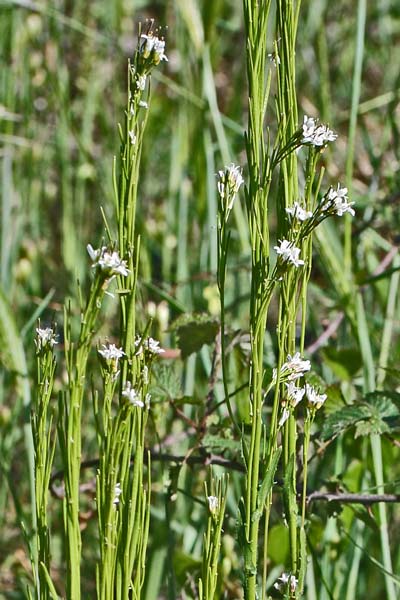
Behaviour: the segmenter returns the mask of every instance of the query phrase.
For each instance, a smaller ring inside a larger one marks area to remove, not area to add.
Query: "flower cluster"
[[[119,375],[118,366],[119,359],[123,357],[125,354],[122,348],[117,348],[115,344],[102,344],[102,349],[98,349],[98,352],[106,362],[107,366],[110,367],[115,377],[115,378]]]
[[[305,384],[305,393],[307,397],[308,403],[309,408],[314,411],[319,409],[324,403],[327,398],[327,394],[320,394],[311,384]]]
[[[302,377],[305,373],[311,369],[311,364],[309,360],[303,360],[301,357],[299,352],[296,352],[293,356],[289,355],[287,357],[287,361],[283,363],[280,369],[280,382],[285,381],[291,382],[296,380]],[[275,368],[273,371],[273,382],[276,383],[277,381],[277,371]]]
[[[126,382],[125,387],[122,392],[122,396],[127,399],[129,403],[136,407],[143,408],[144,404],[142,400],[139,392],[133,388],[131,382],[127,381],[129,382]]]
[[[41,329],[39,326],[36,330],[36,337],[35,341],[37,352],[41,352],[42,350],[51,349],[58,343],[57,336],[54,332],[52,328],[47,328]]]
[[[299,221],[304,221],[312,217],[312,212],[308,211],[305,210],[298,202],[294,202],[293,206],[285,208],[287,214],[293,219],[295,219]]]
[[[224,171],[222,170],[218,171],[219,180],[217,185],[219,194],[221,199],[224,212],[229,213],[233,206],[234,200],[236,195],[244,181],[241,168],[233,164],[226,167]]]
[[[348,202],[348,195],[347,197],[348,189],[345,187],[341,187],[338,182],[336,189],[330,188],[328,192],[322,205],[322,210],[325,212],[331,212],[339,216],[343,216],[343,214],[348,213],[354,216],[355,212],[352,207],[355,202]]]
[[[289,263],[296,267],[296,268],[304,264],[303,260],[299,258],[300,253],[300,249],[296,247],[291,241],[285,240],[279,240],[279,246],[273,246],[277,254],[283,262]]]
[[[294,594],[296,590],[298,583],[298,579],[294,575],[290,575],[287,573],[282,573],[281,577],[277,581],[274,585],[275,589],[283,593],[289,589],[290,594]]]
[[[298,387],[294,381],[290,381],[289,383],[285,383],[287,390],[287,397],[285,402],[283,408],[282,414],[278,426],[282,427],[285,422],[286,422],[290,415],[290,410],[296,407],[300,403],[304,396],[306,392],[305,388]]]
[[[168,62],[168,59],[165,53],[165,40],[156,36],[152,31],[149,31],[148,34],[141,34],[140,39],[140,44],[139,51],[145,60],[150,60],[151,64],[157,65],[163,60]]]
[[[318,124],[316,120],[312,117],[304,116],[302,128],[302,133],[301,144],[310,144],[315,147],[321,147],[325,146],[328,142],[336,140],[337,135],[325,125],[321,124]]]
[[[110,251],[107,246],[102,246],[100,249],[94,250],[91,244],[87,244],[87,250],[92,262],[92,268],[100,269],[107,277],[112,277],[116,275],[128,276],[130,272],[125,261],[121,259],[118,252],[114,250]]]
[[[143,350],[152,356],[156,356],[165,352],[165,350],[160,347],[160,342],[150,337],[144,339],[139,336],[137,336],[135,340],[135,345],[137,349],[136,356],[140,356],[142,354]]]

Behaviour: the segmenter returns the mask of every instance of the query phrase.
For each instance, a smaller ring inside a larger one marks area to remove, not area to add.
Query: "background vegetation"
[[[247,122],[244,33],[241,2],[180,0],[166,2],[86,1],[44,2],[0,0],[0,104],[1,220],[0,307],[2,315],[0,355],[2,360],[0,422],[0,598],[23,598],[32,577],[22,521],[28,536],[31,528],[27,437],[31,392],[29,381],[35,380],[34,331],[37,318],[62,330],[64,301],[70,297],[73,312],[79,306],[77,280],[87,289],[90,271],[85,247],[88,242],[99,245],[104,231],[100,206],[108,217],[113,212],[112,161],[120,145],[116,125],[126,104],[126,65],[137,44],[137,22],[151,17],[164,26],[169,62],[152,77],[152,101],[143,146],[139,191],[137,228],[141,236],[139,287],[139,330],[152,318],[152,333],[167,351],[155,366],[152,410],[149,421],[149,442],[155,454],[149,548],[144,598],[193,598],[200,571],[205,517],[204,486],[209,471],[201,464],[191,465],[165,459],[165,455],[184,456],[190,448],[198,456],[214,454],[230,460],[232,494],[227,497],[219,586],[229,598],[241,598],[242,563],[236,539],[240,449],[224,413],[206,416],[202,408],[212,387],[217,398],[224,398],[218,372],[212,369],[214,344],[195,343],[193,354],[178,316],[198,312],[209,314],[205,325],[210,332],[219,315],[216,232],[217,197],[215,172],[231,161],[245,165],[243,132]],[[399,487],[399,347],[398,259],[400,184],[400,6],[394,1],[374,3],[314,0],[302,2],[296,59],[299,114],[318,116],[340,134],[337,142],[324,152],[326,183],[345,183],[357,211],[351,229],[351,256],[343,246],[346,224],[336,223],[318,232],[309,295],[306,341],[307,354],[329,387],[329,401],[317,416],[308,491],[396,493]],[[314,500],[310,510],[309,547],[313,559],[307,581],[308,599],[399,597],[399,577],[383,573],[387,560],[382,549],[382,528],[386,535],[394,575],[400,571],[400,513],[396,503],[380,507]],[[245,221],[245,203],[236,202],[226,296],[229,317],[230,367],[240,388],[248,361],[249,244]],[[94,597],[97,532],[93,518],[94,470],[86,469],[81,519],[85,566],[83,574],[84,597]],[[274,508],[269,546],[269,591],[278,598],[278,592],[270,587],[285,568],[290,546],[278,501]],[[55,585],[63,593],[64,571],[60,501],[55,493],[50,500]],[[90,398],[83,426],[83,459],[96,458]],[[268,321],[267,358],[271,368],[276,362],[276,307],[272,305]],[[111,299],[96,339],[113,338],[116,309]],[[370,433],[381,437],[383,462],[379,479],[369,441]],[[246,421],[245,388],[235,397],[238,410]],[[361,414],[357,402],[376,389],[386,393],[372,397]],[[60,356],[55,393],[66,379]],[[354,411],[329,420],[329,416],[346,406]],[[354,288],[343,275],[350,267]],[[61,466],[56,452],[55,469]]]

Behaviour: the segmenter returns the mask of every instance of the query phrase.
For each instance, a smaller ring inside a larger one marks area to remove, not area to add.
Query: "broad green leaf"
[[[361,355],[356,348],[345,348],[337,350],[337,349],[331,347],[323,349],[322,353],[325,362],[331,369],[336,376],[341,380],[350,381],[359,370],[362,365]]]
[[[282,523],[273,526],[270,530],[268,536],[268,557],[276,564],[285,564],[289,553],[289,528]]]
[[[199,351],[204,344],[213,344],[219,329],[219,322],[216,318],[206,314],[186,314],[177,318],[171,326],[171,331],[175,332],[177,338],[177,342],[182,354],[182,359],[186,358],[191,354]]]
[[[183,396],[180,379],[174,368],[169,365],[163,364],[157,364],[154,368],[154,380],[156,381],[155,385],[151,386],[150,392],[152,397],[152,401],[158,402],[171,401],[182,398]]]
[[[347,429],[355,424],[362,419],[368,417],[368,411],[366,408],[359,405],[353,404],[345,407],[328,415],[324,422],[321,434],[322,439],[327,440],[332,438],[347,430]]]

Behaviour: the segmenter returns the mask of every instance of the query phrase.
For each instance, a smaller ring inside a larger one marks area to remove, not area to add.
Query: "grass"
[[[255,598],[257,587],[261,598],[396,598],[399,592],[398,505],[388,495],[398,493],[399,359],[398,243],[399,159],[399,13],[396,3],[330,3],[234,2],[106,3],[29,3],[0,1],[0,130],[1,186],[0,337],[1,341],[0,454],[0,598],[51,597],[129,597],[146,598]],[[291,233],[285,209],[302,196],[310,211],[337,181],[347,185],[356,216],[327,219],[310,234],[300,229],[296,233],[305,269],[287,268],[272,248]],[[134,60],[138,22],[153,16],[166,39],[169,62],[152,66],[150,107],[126,124],[127,63]],[[328,396],[318,412],[307,411],[303,401],[281,426],[286,386],[272,385],[273,375],[297,350],[313,364],[305,381]],[[271,163],[272,150],[289,146],[306,114],[321,118],[340,136],[319,153],[306,146]],[[103,287],[111,274],[92,268],[85,248],[115,243],[131,274]],[[227,214],[215,174],[232,162],[243,167],[244,183]],[[59,343],[53,348],[35,352],[34,337],[39,317],[41,326],[56,328]],[[153,359],[146,349],[137,357],[134,334],[160,340],[165,353]],[[103,343],[114,343],[126,353],[120,362],[121,380],[115,381],[116,364],[98,356]],[[151,393],[150,410],[124,402],[127,381],[144,397]],[[342,494],[386,494],[381,503],[346,502]],[[283,572],[300,580],[295,591],[273,588]],[[336,500],[305,502],[311,492],[336,493]],[[104,524],[111,524],[114,542],[109,545]],[[135,131],[137,146],[129,143],[129,131]],[[216,513],[209,500],[219,497]],[[69,440],[81,440],[81,450]],[[72,420],[76,405],[81,414]]]

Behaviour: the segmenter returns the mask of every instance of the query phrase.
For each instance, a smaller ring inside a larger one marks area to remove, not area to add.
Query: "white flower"
[[[211,495],[207,497],[209,509],[211,513],[215,513],[218,509],[219,505],[218,497],[214,496]]]
[[[157,65],[161,60],[169,61],[165,53],[165,41],[161,39],[154,35],[151,31],[149,34],[142,34],[141,37],[144,41],[141,46],[140,51],[143,54],[144,58],[148,58],[152,52],[153,54],[153,62]]]
[[[58,344],[57,336],[54,332],[52,328],[46,328],[42,329],[38,327],[36,330],[36,337],[35,342],[38,352],[46,348],[52,349],[54,345]]]
[[[300,221],[304,221],[312,217],[312,212],[306,210],[302,208],[298,202],[295,202],[292,207],[288,207],[285,209],[287,214],[288,214],[294,219],[296,219]]]
[[[149,382],[149,370],[147,366],[145,365],[142,370],[142,374],[143,382],[146,386]]]
[[[275,67],[279,66],[281,63],[279,55],[275,52],[271,52],[273,53],[268,53],[267,56],[272,63],[273,63]]]
[[[115,344],[102,344],[103,349],[101,351],[99,348],[98,353],[107,361],[114,361],[117,363],[120,358],[125,354],[122,348],[117,348]]]
[[[148,103],[145,101],[141,101],[143,100],[139,101],[139,106],[144,108],[147,109],[148,109]]]
[[[282,427],[285,422],[286,422],[290,415],[290,410],[286,407],[285,407],[282,412],[282,414],[278,424],[278,427]]]
[[[278,240],[280,245],[278,246],[273,246],[279,256],[281,257],[283,262],[287,262],[297,267],[304,265],[304,261],[299,258],[300,253],[300,249],[294,246],[293,243],[287,240]]]
[[[150,409],[151,398],[151,394],[150,393],[146,393],[145,400],[145,405],[148,410]]]
[[[140,395],[132,386],[131,382],[127,381],[124,389],[122,392],[122,396],[127,399],[129,403],[135,406],[142,408],[144,407],[144,404],[140,397]]]
[[[136,85],[137,89],[142,91],[145,89],[146,81],[147,77],[146,74],[142,74],[144,75],[138,75],[136,79]]]
[[[128,133],[130,140],[131,144],[134,145],[135,145],[137,139],[135,134],[133,130],[132,130],[128,132]]]
[[[309,360],[303,360],[298,351],[293,357],[290,355],[287,356],[287,361],[282,364],[280,371],[280,381],[285,380],[290,382],[298,379],[303,376],[305,372],[309,371],[311,368],[311,364]],[[273,368],[273,383],[277,383],[277,370]]]
[[[324,403],[327,398],[327,394],[319,394],[315,388],[309,384],[306,384],[305,389],[306,394],[308,401],[309,407],[316,410],[320,408]]]
[[[274,585],[275,588],[281,592],[285,592],[289,586],[290,593],[294,593],[296,591],[298,580],[294,575],[290,575],[286,573],[282,573],[281,577],[277,581]]]
[[[156,340],[151,337],[149,337],[146,342],[147,347],[149,351],[153,354],[157,355],[165,352],[166,351],[158,346],[160,346],[160,342]]]
[[[121,259],[117,251],[110,252],[106,246],[104,246],[97,250],[94,250],[92,246],[88,243],[87,250],[92,262],[92,267],[95,268],[99,267],[103,271],[107,273],[107,275],[119,275],[126,276],[130,273],[125,261]]]
[[[328,210],[332,205],[337,216],[341,216],[347,212],[354,216],[355,212],[352,207],[355,202],[348,202],[348,196],[347,198],[348,189],[345,187],[341,188],[338,182],[336,190],[332,188],[329,189],[326,199],[326,201],[323,205],[322,210]]]
[[[290,401],[292,406],[295,407],[300,403],[304,396],[305,392],[305,388],[297,387],[294,381],[290,381],[290,382],[285,384],[287,389],[287,396]],[[309,363],[309,361],[303,361],[303,363]]]
[[[316,147],[321,147],[327,144],[328,142],[333,141],[337,138],[337,134],[336,134],[325,125],[321,124],[317,125],[317,122],[312,117],[308,117],[305,115],[303,119],[302,131],[302,135],[301,142],[304,144],[310,144]]]
[[[115,486],[114,491],[114,495],[113,504],[115,505],[119,504],[119,497],[122,493],[121,484],[119,483],[118,482]]]
[[[232,163],[232,164],[226,167],[224,171],[220,170],[218,173],[219,179],[217,186],[221,199],[226,200],[227,202],[226,208],[229,212],[232,208],[233,204],[236,195],[244,181],[240,166],[237,166]]]
[[[163,353],[166,351],[160,347],[160,342],[156,340],[151,337],[143,339],[138,335],[135,340],[135,345],[138,349],[135,356],[141,356],[143,349],[147,351],[153,355],[158,355]]]

